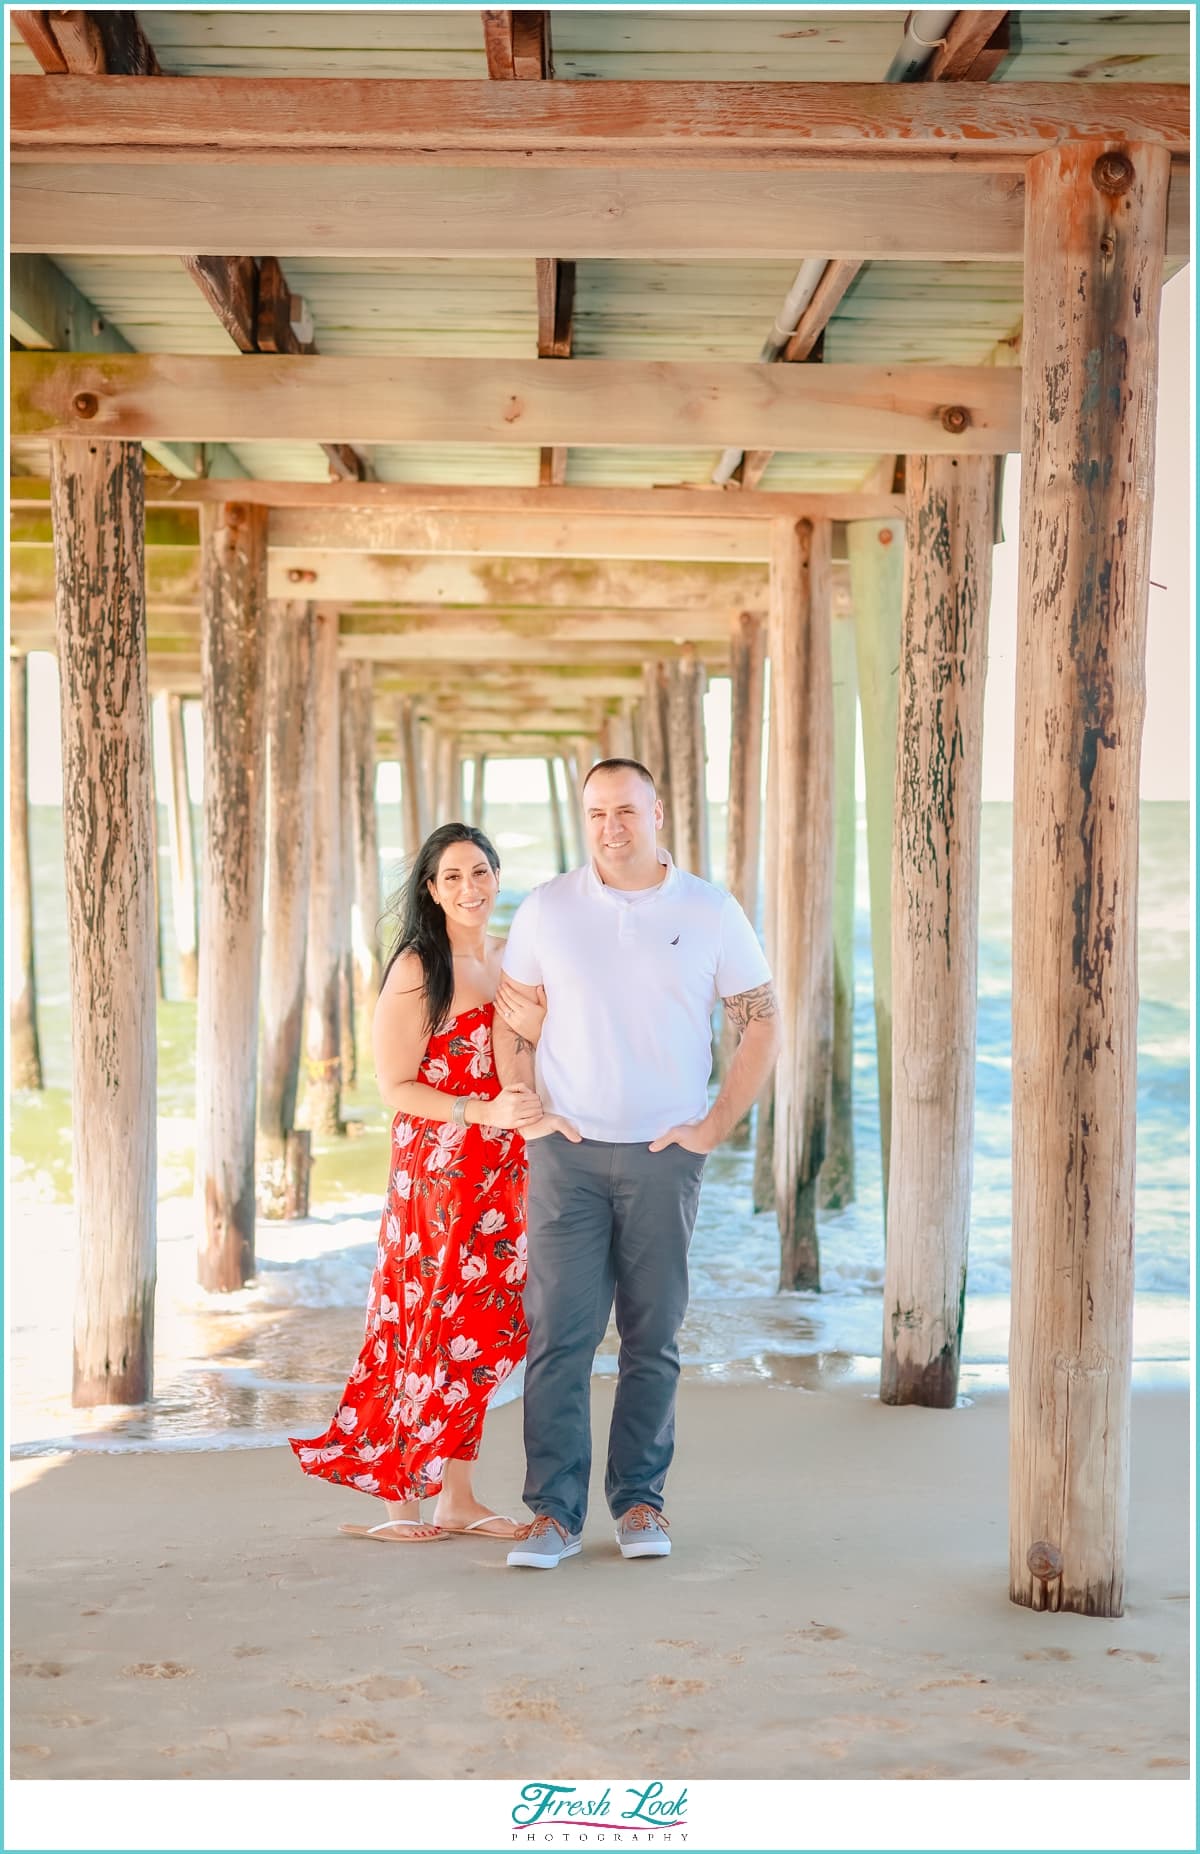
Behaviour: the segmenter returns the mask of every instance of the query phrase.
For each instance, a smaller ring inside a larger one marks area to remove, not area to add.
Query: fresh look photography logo
[[[531,1782],[523,1786],[511,1812],[512,1842],[591,1844],[686,1843],[687,1787],[672,1792],[659,1780],[642,1785],[606,1786],[600,1791],[581,1791],[578,1786],[546,1782]]]

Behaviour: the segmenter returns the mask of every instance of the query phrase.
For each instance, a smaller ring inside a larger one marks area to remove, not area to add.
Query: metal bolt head
[[[944,407],[941,412],[941,424],[948,433],[959,435],[966,431],[971,423],[971,417],[967,408],[960,405]]]
[[[1093,181],[1098,190],[1110,196],[1120,195],[1128,190],[1134,180],[1134,167],[1129,157],[1120,151],[1110,150],[1101,155],[1093,165],[1092,174]]]
[[[93,418],[97,414],[99,407],[99,399],[94,393],[82,392],[75,396],[72,402],[73,409],[77,416],[83,419]]]
[[[287,575],[288,582],[293,584],[314,583],[317,577],[316,570],[294,567],[288,570]]]
[[[1033,1543],[1027,1553],[1026,1561],[1031,1574],[1041,1582],[1048,1583],[1062,1576],[1063,1564],[1062,1555],[1058,1548],[1046,1541],[1040,1540]]]
[[[893,533],[891,528],[886,527],[879,530],[878,537],[879,544],[886,547],[891,545],[893,538]]]

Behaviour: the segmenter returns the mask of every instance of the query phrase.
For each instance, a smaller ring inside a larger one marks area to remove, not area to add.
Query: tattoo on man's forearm
[[[515,1054],[522,1055],[527,1053],[532,1054],[535,1045],[518,1033],[514,1033],[515,1037]]]
[[[731,1023],[739,1029],[744,1029],[752,1021],[768,1020],[776,1016],[778,1009],[773,984],[767,983],[757,988],[723,999],[724,1007]]]

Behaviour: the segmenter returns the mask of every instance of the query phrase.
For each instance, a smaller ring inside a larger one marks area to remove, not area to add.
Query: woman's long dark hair
[[[388,905],[388,915],[397,918],[397,927],[383,975],[384,983],[397,957],[410,950],[419,956],[423,972],[423,990],[427,1032],[432,1035],[448,1016],[455,988],[452,953],[442,909],[429,893],[429,883],[435,879],[445,850],[460,843],[471,843],[484,854],[494,873],[499,875],[499,857],[493,845],[483,832],[462,822],[450,822],[435,829],[422,844],[404,884]]]

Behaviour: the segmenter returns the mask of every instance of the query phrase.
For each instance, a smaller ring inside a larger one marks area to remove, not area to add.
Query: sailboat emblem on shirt
[[[674,946],[678,945],[680,937],[678,933],[670,943],[673,947]]]

